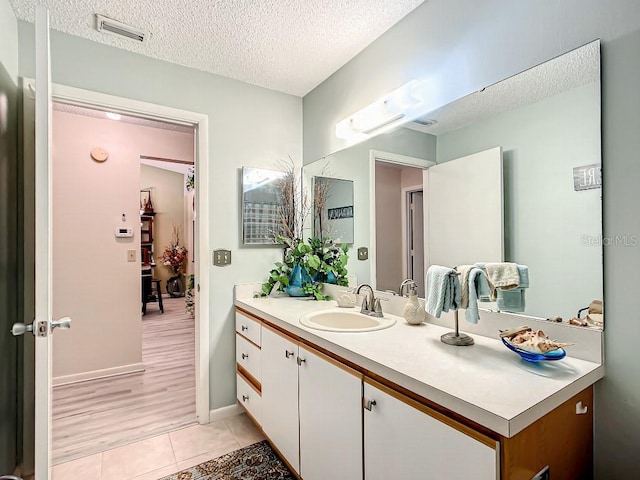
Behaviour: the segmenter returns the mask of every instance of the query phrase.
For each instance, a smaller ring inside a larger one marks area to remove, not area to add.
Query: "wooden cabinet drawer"
[[[260,393],[239,373],[236,375],[237,379],[237,397],[238,401],[261,427],[262,424],[262,412],[261,405],[262,401]]]
[[[255,345],[239,334],[236,334],[236,360],[237,364],[243,367],[253,378],[259,382],[261,382],[262,373],[261,356],[261,350]]]
[[[261,346],[261,331],[262,327],[260,322],[236,310],[236,331],[257,346]]]

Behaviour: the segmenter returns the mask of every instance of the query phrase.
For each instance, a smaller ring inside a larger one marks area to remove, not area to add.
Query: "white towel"
[[[447,312],[451,309],[454,310],[458,309],[461,303],[461,291],[460,284],[457,273],[451,268],[437,265],[433,265],[427,270],[426,281],[426,293],[425,308],[426,312],[435,317],[439,318],[442,312]]]
[[[469,279],[469,275],[472,269],[477,268],[472,265],[462,265],[455,267],[455,270],[460,273],[459,279],[461,287],[461,301],[460,308],[465,309],[469,306],[469,297],[470,293],[469,290],[470,286]]]
[[[488,263],[484,264],[484,269],[486,273],[491,293],[491,299],[493,302],[497,298],[496,289],[507,290],[517,288],[520,282],[520,276],[517,263],[503,262],[501,263]]]

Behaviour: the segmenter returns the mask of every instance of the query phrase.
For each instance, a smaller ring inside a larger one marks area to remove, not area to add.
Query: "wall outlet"
[[[358,260],[363,261],[368,260],[368,248],[366,247],[360,247],[359,249],[358,247],[357,254]]]
[[[130,262],[135,262],[136,260],[136,250],[132,249],[128,250],[127,251],[127,261]]]
[[[213,255],[213,266],[227,266],[231,264],[231,250],[219,249],[218,250],[214,250]]]

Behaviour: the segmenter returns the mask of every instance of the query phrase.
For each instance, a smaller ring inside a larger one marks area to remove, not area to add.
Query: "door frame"
[[[411,194],[418,192],[424,192],[423,184],[417,185],[402,188],[401,208],[402,210],[402,235],[403,277],[408,279],[409,273],[408,274],[411,255],[408,247],[411,230],[409,223],[410,208],[409,207]]]
[[[195,263],[194,272],[197,283],[195,287],[197,296],[195,315],[195,369],[196,417],[199,424],[206,424],[210,422],[209,390],[210,378],[209,373],[210,365],[209,318],[210,278],[209,259],[210,242],[209,233],[209,199],[207,186],[209,161],[208,126],[208,115],[200,113],[102,93],[58,84],[52,84],[52,101],[108,111],[150,119],[195,127],[195,154],[194,163],[196,171],[195,201],[196,209]],[[35,84],[35,79],[24,77],[23,84],[26,89]]]
[[[376,197],[376,182],[375,167],[377,161],[425,170],[434,165],[437,165],[435,161],[389,152],[371,149],[369,152],[369,200],[370,230],[369,234],[370,242],[370,284],[375,290],[377,287],[377,269],[376,264],[377,260],[376,237],[376,211],[375,207]]]

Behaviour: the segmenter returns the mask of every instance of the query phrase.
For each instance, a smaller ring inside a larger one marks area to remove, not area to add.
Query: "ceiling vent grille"
[[[102,32],[130,39],[142,43],[146,43],[146,42],[150,36],[150,32],[142,30],[112,19],[96,13],[96,30]]]
[[[436,120],[423,118],[418,118],[413,121],[413,122],[423,127],[428,127],[436,124],[437,122]]]

